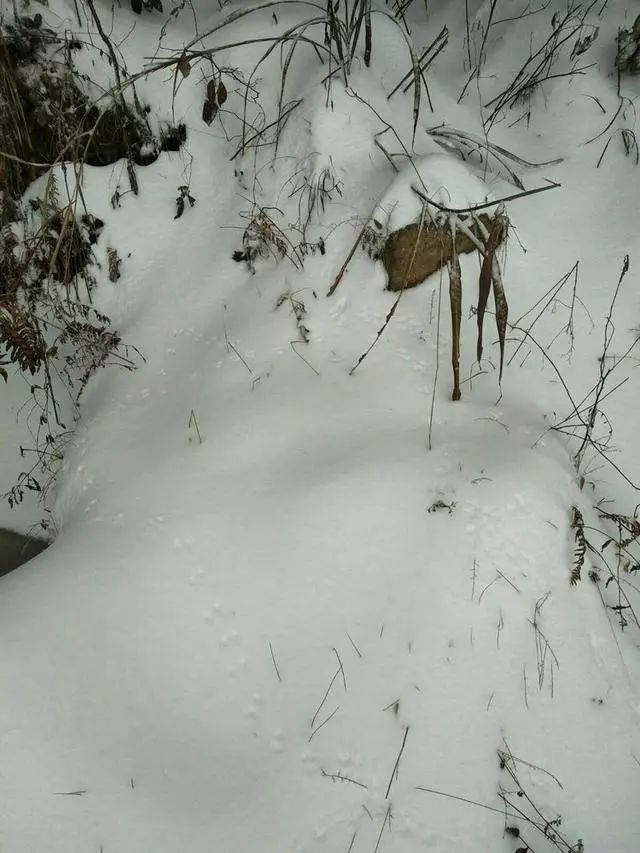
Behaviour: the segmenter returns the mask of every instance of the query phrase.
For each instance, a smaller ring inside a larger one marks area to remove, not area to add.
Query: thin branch
[[[339,772],[336,774],[332,774],[327,772],[321,767],[321,773],[323,777],[331,779],[333,781],[347,782],[355,785],[365,789],[369,789],[367,785],[359,781],[343,775]]]
[[[279,682],[282,682],[282,680],[276,660],[272,644],[273,643],[269,642],[269,645],[271,656],[273,663]]]
[[[346,270],[361,241],[367,226],[366,222],[362,227],[351,249],[326,295],[328,297],[332,296],[341,281]]]
[[[343,666],[337,649],[333,646],[332,650],[336,656],[339,666],[339,670],[342,676],[343,684],[345,692],[347,692],[347,687],[345,674]]]
[[[385,800],[388,799],[393,780],[397,773],[400,760],[404,750],[409,730],[409,726],[406,726],[402,744],[394,765],[389,781],[385,796]]]
[[[312,732],[307,742],[310,742],[320,729],[326,725],[333,717],[337,712],[341,706],[337,706],[333,712],[314,730]]]
[[[363,659],[363,656],[351,637],[347,631],[346,634],[350,642],[357,654],[359,658]]]
[[[464,213],[472,213],[510,201],[561,187],[562,185],[554,181],[547,179],[549,185],[536,188],[501,198],[494,201],[484,203],[465,208],[452,208],[441,205],[429,198],[414,186],[411,187],[412,191],[424,202],[429,204],[444,212],[457,214]]]
[[[318,707],[312,718],[311,723],[312,728],[315,722],[315,721],[323,706],[336,679],[340,673],[340,670],[338,669],[332,678]]]
[[[377,853],[385,826],[390,816],[391,805],[389,804],[385,814],[384,818],[376,844],[374,851],[374,853]]]

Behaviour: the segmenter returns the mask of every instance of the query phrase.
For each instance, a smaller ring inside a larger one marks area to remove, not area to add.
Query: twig
[[[368,348],[361,354],[356,363],[349,372],[349,375],[353,375],[355,371],[368,355],[379,340],[383,333],[387,327],[395,312],[408,283],[413,268],[425,222],[426,209],[423,207],[421,214],[418,231],[409,263],[407,267],[402,286],[397,297],[386,316],[385,321],[378,331],[374,339]]]
[[[96,10],[93,0],[85,0],[88,6],[101,38],[105,44],[111,60],[116,80],[116,85],[115,89],[117,92],[126,117],[127,111],[126,103],[124,99],[123,90],[119,67],[116,55],[111,41],[104,30],[99,16]]]
[[[376,844],[374,849],[374,853],[377,853],[385,826],[390,816],[391,805],[389,805],[387,809],[385,815]]]
[[[550,0],[548,0],[539,7],[535,9],[521,12],[515,16],[501,19],[492,22],[492,26],[497,26],[503,23],[522,19],[539,13],[540,12],[545,10],[550,4]]]
[[[472,61],[471,57],[470,36],[469,13],[469,0],[465,0],[465,13],[466,35],[465,41],[466,41],[468,69],[471,70]]]
[[[509,756],[512,761],[522,764],[532,769],[536,770],[543,773],[553,779],[560,788],[563,789],[563,786],[556,776],[549,771],[542,767],[533,763],[529,762],[514,755],[509,748]]]
[[[340,707],[341,706],[337,706],[333,712],[312,732],[308,740],[309,743],[319,730],[330,721],[331,718],[336,714]]]
[[[243,154],[247,146],[265,133],[269,129],[275,125],[279,124],[282,120],[286,118],[302,103],[302,98],[301,100],[296,101],[284,112],[271,122],[258,131],[252,136],[244,140],[230,159],[232,161],[241,154]]]
[[[192,423],[195,428],[200,445],[202,445],[202,440],[197,421],[194,410],[192,408],[188,424],[188,429],[191,429]]]
[[[509,775],[517,787],[519,797],[524,797],[540,820],[540,825],[514,803],[508,800],[504,792],[500,791],[499,795],[503,802],[519,814],[525,820],[543,834],[545,838],[549,838],[558,849],[569,851],[575,850],[575,846],[571,845],[558,829],[559,821],[549,821],[531,798],[520,781],[514,769],[511,765],[514,760],[508,745],[505,740],[506,751],[501,750],[497,751],[501,766]],[[553,825],[553,839],[549,836],[548,831]],[[558,844],[558,838],[562,844]],[[553,777],[558,784],[558,780]]]
[[[551,654],[552,660],[550,664],[550,668],[551,678],[553,675],[553,663],[559,669],[559,662],[547,638],[540,628],[539,619],[542,609],[548,598],[550,593],[545,594],[535,603],[533,620],[528,620],[534,628],[536,649],[539,689],[542,689],[546,668],[546,663],[547,651]]]
[[[79,790],[70,791],[64,792],[54,792],[53,795],[58,796],[81,796],[87,793],[89,789],[81,789]]]
[[[227,331],[226,326],[224,326],[225,341],[227,348],[233,351],[242,363],[251,374],[254,373],[252,369],[230,340]]]
[[[474,421],[487,421],[492,422],[503,427],[506,433],[510,434],[509,428],[503,423],[497,419],[492,417],[479,417],[474,419]]]
[[[342,279],[347,267],[356,251],[366,230],[367,224],[365,223],[362,227],[358,235],[356,240],[351,249],[326,295],[327,297],[332,296]]]
[[[465,208],[454,208],[443,206],[427,197],[426,195],[414,186],[411,187],[412,191],[417,195],[425,202],[435,207],[442,212],[459,214],[462,213],[473,213],[503,203],[561,187],[560,183],[547,179],[548,186],[539,187],[500,198],[494,201],[487,202]]]
[[[295,354],[313,371],[316,376],[320,376],[321,375],[317,369],[303,356],[299,353],[295,347],[295,344],[303,344],[308,342],[300,339],[295,341],[290,341],[290,345]]]
[[[347,687],[345,674],[343,666],[339,655],[337,649],[333,646],[332,650],[335,654],[338,661],[339,666],[339,670],[342,676],[343,684],[345,692],[347,692]]]
[[[527,338],[539,349],[542,355],[548,362],[556,374],[573,408],[573,412],[577,413],[580,418],[580,407],[575,402],[563,377],[555,363],[548,354],[543,346],[531,335],[529,331],[514,324],[509,324],[509,328],[515,331],[521,332]],[[588,426],[581,417],[581,422],[584,427]]]
[[[494,807],[463,797],[438,790],[420,786],[415,786],[415,790],[421,791],[456,800],[503,815],[504,813],[504,809]],[[509,817],[516,817],[517,815],[510,814]]]
[[[340,670],[338,669],[332,678],[327,688],[319,706],[314,714],[310,724],[312,728],[323,706],[336,679],[340,673]]]
[[[361,782],[351,778],[343,775],[339,772],[336,774],[332,774],[327,772],[321,767],[321,773],[323,777],[329,778],[333,781],[349,782],[358,786],[365,789],[369,789],[367,785]]]
[[[447,44],[448,36],[448,30],[445,25],[438,35],[434,38],[432,42],[422,53],[418,59],[417,64],[422,75],[424,73]],[[403,85],[409,81],[408,87],[402,91],[406,92],[415,81],[414,69],[410,69],[386,97],[388,101]],[[431,50],[437,46],[434,56],[427,57]],[[423,66],[423,62],[428,58],[428,62]]]
[[[388,799],[390,791],[393,781],[394,777],[397,773],[400,760],[405,747],[406,742],[409,730],[409,726],[406,726],[404,735],[401,747],[395,762],[388,785],[385,796],[385,800]]]
[[[499,576],[497,576],[488,584],[487,584],[480,594],[478,601],[478,604],[480,604],[483,596],[484,596],[485,592],[499,580]]]
[[[429,417],[429,421],[427,439],[428,449],[432,451],[432,436],[433,424],[439,367],[440,335],[442,284],[443,268],[441,268],[439,276],[438,299],[438,304],[436,328],[436,342],[435,365],[434,378]]]
[[[272,644],[273,643],[269,642],[269,646],[272,659],[273,663],[279,682],[282,682],[282,680],[276,660]]]
[[[574,295],[577,288],[578,278],[579,259],[566,274],[563,276],[538,299],[519,319],[515,321],[515,325],[519,326],[526,316],[536,309],[547,297],[549,297],[541,309],[530,324],[527,331],[531,331],[539,319],[556,298],[567,282],[573,278],[573,289]],[[516,349],[506,364],[510,365],[515,358],[520,349],[524,344],[524,340],[521,340]]]
[[[516,585],[498,569],[496,568],[497,573],[501,577],[502,577],[519,595],[520,591]]]
[[[476,67],[472,71],[467,80],[458,99],[458,103],[460,103],[465,94],[468,87],[472,80],[479,75],[481,66],[483,65],[486,44],[493,17],[498,0],[491,0],[491,6],[489,12],[486,29],[485,29]]]
[[[351,637],[347,631],[346,634],[350,642],[357,654],[362,660],[363,656],[356,645]]]
[[[621,272],[610,305],[605,325],[603,356],[600,362],[600,378],[598,383],[594,401],[591,409],[588,426],[579,449],[575,455],[576,464],[579,466],[585,446],[590,440],[598,408],[599,401],[608,377],[615,368],[617,363],[605,371],[605,358],[615,330],[612,320],[613,313],[622,282],[629,270],[629,256],[625,255]]]

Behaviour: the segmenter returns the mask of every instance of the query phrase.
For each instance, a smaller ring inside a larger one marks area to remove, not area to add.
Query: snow
[[[577,587],[568,585],[575,547],[572,506],[598,527],[597,503],[631,514],[637,494],[609,465],[589,454],[580,473],[571,462],[578,443],[547,428],[572,410],[557,374],[535,345],[521,349],[497,385],[497,344],[486,320],[484,374],[474,366],[478,257],[463,257],[462,401],[452,404],[447,287],[438,324],[439,275],[405,294],[383,336],[352,376],[350,371],[379,331],[395,297],[384,291],[384,270],[358,251],[333,297],[324,297],[362,227],[379,204],[397,228],[418,212],[409,165],[397,177],[372,138],[383,128],[372,111],[334,80],[328,106],[312,51],[295,56],[286,96],[305,100],[289,117],[275,161],[270,147],[234,159],[242,97],[229,83],[229,112],[208,128],[200,118],[204,88],[194,67],[172,98],[171,76],[162,71],[138,82],[138,93],[158,121],[184,120],[189,132],[186,148],[138,171],[140,196],[126,195],[115,211],[108,200],[127,177],[124,165],[83,169],[86,208],[104,221],[95,305],[146,358],[133,373],[105,369],[92,378],[51,506],[59,534],[47,552],[0,580],[0,849],[5,853],[196,853],[369,852],[557,850],[557,846],[524,820],[521,840],[507,836],[499,789],[515,791],[497,751],[512,751],[520,784],[547,821],[562,816],[563,850],[636,852],[640,835],[640,635],[632,623],[621,632],[614,611],[615,591],[589,581],[590,554]],[[509,242],[503,275],[513,323],[528,329],[531,306],[580,259],[572,340],[570,283],[531,331],[579,402],[597,380],[605,319],[626,252],[632,264],[616,305],[614,350],[619,356],[633,342],[639,307],[635,288],[637,168],[615,137],[599,170],[595,166],[607,137],[585,146],[617,109],[613,38],[628,6],[620,0],[590,15],[602,27],[583,75],[549,82],[533,100],[531,123],[495,125],[495,141],[530,161],[565,161],[521,173],[528,189],[556,180],[562,187],[515,201],[507,209],[518,235]],[[418,171],[435,199],[458,208],[517,192],[497,176],[440,151],[424,129],[444,119],[453,126],[481,130],[477,85],[457,104],[464,81],[464,4],[442,3],[409,10],[416,43],[425,45],[448,22],[451,43],[428,74],[435,119],[426,105],[416,143]],[[232,259],[254,203],[281,208],[283,227],[297,222],[299,195],[289,196],[301,170],[311,184],[326,168],[343,184],[309,226],[307,240],[326,239],[326,254],[309,254],[302,270],[289,259],[257,259],[255,275]],[[375,20],[372,68],[353,68],[351,87],[411,143],[411,97],[385,96],[409,67],[403,39],[386,17]],[[627,382],[606,400],[619,466],[634,483],[640,480],[636,362],[618,372]],[[488,46],[481,103],[494,96],[521,62],[540,16],[499,25]],[[133,13],[116,7],[112,31],[132,73],[155,53],[162,16]],[[20,463],[13,448],[29,434],[16,412],[26,393],[23,379],[11,376],[0,428],[3,482],[12,482]],[[214,44],[281,31],[310,12],[284,6],[244,17]],[[275,115],[280,83],[277,50],[256,74],[267,117]],[[184,11],[169,23],[165,44],[174,49],[193,40],[193,19]],[[215,55],[220,65],[251,71],[265,44]],[[29,503],[17,511],[0,508],[0,525],[27,528],[42,512]],[[44,19],[77,30],[73,2],[51,0]],[[201,34],[234,7],[194,3]],[[123,261],[120,281],[107,280],[106,246],[116,246]],[[177,187],[187,183],[197,203],[174,221]],[[302,344],[291,299],[303,302],[310,341]],[[477,40],[490,4],[469,3]],[[108,86],[109,68],[102,62],[90,72]],[[510,799],[536,820],[531,802],[514,794]],[[489,809],[419,789],[431,789],[486,805]],[[512,332],[506,365],[518,345]],[[604,101],[604,116],[586,93]],[[95,4],[110,22],[110,5]]]
[[[381,224],[386,233],[396,231],[419,220],[422,208],[420,197],[414,189],[426,196],[437,205],[454,210],[466,210],[492,200],[488,187],[460,160],[449,154],[431,154],[417,159],[412,163],[405,166],[388,187],[373,214],[373,219]],[[430,207],[429,214],[438,219],[438,208]]]

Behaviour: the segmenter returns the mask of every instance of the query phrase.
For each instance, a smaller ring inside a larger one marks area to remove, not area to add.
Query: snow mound
[[[373,217],[388,234],[419,220],[422,208],[422,201],[413,189],[414,187],[440,206],[460,210],[478,205],[493,199],[488,187],[463,161],[446,154],[430,154],[409,163],[397,175],[383,195],[374,212]],[[435,208],[431,208],[437,219],[439,213]]]

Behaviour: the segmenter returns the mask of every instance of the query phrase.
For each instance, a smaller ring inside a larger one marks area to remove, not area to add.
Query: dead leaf
[[[188,77],[191,71],[191,66],[186,56],[187,55],[183,55],[178,62],[177,67],[180,72],[185,78]]]
[[[215,103],[217,100],[217,88],[215,79],[212,79],[207,83],[206,98],[211,101]]]
[[[202,114],[202,118],[205,123],[210,126],[217,115],[218,109],[217,105],[212,101],[207,99],[204,103],[203,108]]]

